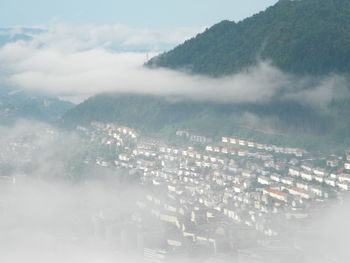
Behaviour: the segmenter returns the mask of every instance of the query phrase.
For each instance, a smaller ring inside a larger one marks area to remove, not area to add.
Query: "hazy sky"
[[[45,25],[49,23],[64,22],[74,25],[91,24],[91,25],[114,24],[121,24],[136,27],[150,27],[155,28],[178,27],[188,27],[209,26],[220,21],[225,19],[237,21],[256,13],[277,2],[277,0],[192,0],[179,0],[175,1],[157,0],[122,0],[62,0],[58,1],[54,0],[0,0],[0,8],[1,26],[30,25]]]

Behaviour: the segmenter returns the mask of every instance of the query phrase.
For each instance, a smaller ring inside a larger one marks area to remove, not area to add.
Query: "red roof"
[[[282,196],[287,197],[288,195],[289,194],[285,193],[275,190],[271,189],[265,189],[266,191],[272,193]]]

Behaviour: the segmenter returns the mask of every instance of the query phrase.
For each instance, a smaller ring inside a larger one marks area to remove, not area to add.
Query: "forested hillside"
[[[217,76],[238,72],[245,68],[256,64],[260,60],[270,60],[276,66],[288,72],[303,74],[311,74],[316,75],[332,73],[350,73],[350,0],[304,0],[298,1],[280,0],[277,4],[258,14],[237,23],[230,21],[223,21],[172,50],[150,60],[147,65],[151,67],[162,67],[185,70],[195,73]]]

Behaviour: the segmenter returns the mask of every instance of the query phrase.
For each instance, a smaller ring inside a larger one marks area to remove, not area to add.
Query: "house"
[[[290,167],[288,171],[288,174],[295,177],[299,177],[300,175],[300,170],[298,168],[294,167]]]
[[[229,148],[227,147],[222,147],[221,152],[221,153],[226,154],[230,153],[229,152]]]
[[[230,138],[229,140],[231,144],[237,144],[237,139],[233,138]]]
[[[344,167],[346,170],[350,170],[350,163],[346,162],[345,164],[344,162]]]
[[[164,146],[160,146],[159,148],[159,152],[164,153],[166,153],[166,147]]]
[[[179,131],[176,131],[176,135],[180,137],[184,137],[189,138],[190,134],[188,131],[181,130],[177,130]]]
[[[193,158],[195,158],[196,152],[192,151],[188,151],[188,157]]]
[[[346,160],[349,161],[350,161],[350,148],[348,148],[345,152]]]
[[[284,148],[283,147],[279,147],[274,145],[271,147],[273,147],[273,151],[276,153],[284,153]]]
[[[248,141],[247,143],[248,147],[254,148],[255,147],[255,143],[251,141]]]
[[[319,186],[311,186],[310,189],[311,192],[320,197],[324,196],[323,195],[323,191],[321,187]]]
[[[137,149],[154,150],[156,150],[158,148],[157,145],[158,142],[155,140],[151,138],[141,137],[143,138],[139,138],[137,142]]]
[[[294,179],[290,177],[282,177],[281,180],[282,183],[288,185],[292,186],[293,184],[294,186]]]
[[[324,182],[328,185],[335,187],[336,185],[336,180],[332,178],[325,178]]]
[[[302,156],[306,153],[305,150],[297,149],[294,154],[295,156],[300,157],[304,157]]]
[[[269,185],[271,184],[271,180],[267,177],[263,176],[258,176],[257,180],[258,182],[259,183],[265,185]]]
[[[292,195],[299,196],[302,198],[306,199],[310,199],[312,197],[311,193],[305,190],[295,187],[289,187],[287,188],[288,192]]]
[[[306,171],[311,172],[312,172],[313,168],[310,166],[306,164],[302,164],[304,165],[301,165],[301,168]]]
[[[234,184],[233,186],[233,190],[237,193],[239,193],[243,192],[244,187],[242,186],[244,185],[238,184]]]
[[[316,175],[314,176],[314,180],[320,183],[323,183],[324,181],[324,176]]]
[[[260,150],[264,150],[265,149],[265,145],[263,144],[258,144],[257,142],[256,147],[256,148]]]
[[[334,173],[330,173],[330,178],[335,179],[339,178],[338,177],[338,174]]]
[[[197,142],[203,144],[208,143],[212,143],[213,141],[213,139],[205,136],[199,135],[191,134],[189,139],[191,140],[189,141]]]
[[[221,152],[221,147],[217,146],[214,146],[213,148],[214,152]]]
[[[336,183],[338,187],[342,190],[347,191],[349,190],[349,184],[345,182],[338,182]]]
[[[210,156],[210,162],[214,163],[217,162],[217,158],[213,156]]]
[[[271,175],[270,178],[272,181],[279,182],[281,181],[281,176],[275,173]]]
[[[160,220],[166,222],[171,223],[177,226],[178,229],[182,228],[181,227],[180,221],[179,217],[180,217],[177,213],[169,212],[170,211],[165,211],[160,213],[159,218]]]
[[[313,171],[314,174],[320,176],[325,176],[326,172],[324,169],[319,168],[315,168]]]
[[[350,174],[340,174],[338,177],[339,182],[343,183],[344,182],[350,183]]]
[[[305,191],[309,190],[309,186],[310,187],[309,183],[301,181],[297,181],[299,182],[296,182],[296,187],[301,188],[299,189],[307,190]]]
[[[263,190],[263,194],[267,195],[278,200],[282,201],[287,202],[288,198],[289,195],[286,193],[282,192],[269,188]]]
[[[228,137],[222,137],[222,142],[225,143],[229,143],[230,142],[230,138]]]
[[[244,146],[246,146],[247,142],[244,140],[238,140],[239,145]]]
[[[337,167],[339,164],[339,160],[337,159],[329,159],[326,161],[326,165],[330,167]]]
[[[190,140],[191,141],[201,143],[203,144],[208,143],[212,143],[213,141],[213,139],[209,137],[204,136],[192,133],[193,132],[182,130],[178,130],[176,133],[176,135],[180,137],[184,137]]]
[[[130,156],[129,156],[126,154],[119,154],[118,159],[119,157],[119,160],[128,162],[129,160],[130,162]]]
[[[306,172],[302,171],[300,174],[301,178],[305,180],[311,181],[313,180],[313,176],[310,172]]]
[[[238,150],[237,154],[239,155],[237,156],[243,157],[247,155],[248,151],[244,150]]]
[[[210,145],[207,145],[205,149],[207,151],[211,151],[209,152],[214,151],[214,146]]]
[[[225,216],[226,216],[238,222],[242,221],[241,220],[241,219],[235,208],[231,206],[226,206],[228,207],[224,207],[223,211]]]
[[[254,174],[251,172],[247,170],[243,170],[242,172],[242,176],[247,178],[251,178],[254,177]]]

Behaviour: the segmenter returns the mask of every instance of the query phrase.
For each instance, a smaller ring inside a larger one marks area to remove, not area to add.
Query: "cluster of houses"
[[[184,137],[188,139],[190,141],[203,144],[210,143],[214,142],[213,141],[213,138],[207,136],[201,135],[198,134],[191,131],[183,130],[178,130],[176,133],[176,135],[180,137]]]
[[[246,146],[250,148],[255,148],[259,150],[264,150],[268,152],[280,153],[283,154],[294,155],[298,157],[303,157],[303,156],[306,152],[305,150],[301,149],[285,147],[281,147],[274,145],[272,145],[257,143],[253,141],[236,138],[230,137],[222,137],[222,142],[226,144],[237,145],[242,146]]]
[[[139,200],[138,205],[141,212],[152,217],[161,224],[166,225],[168,230],[164,236],[167,251],[183,251],[189,248],[204,247],[214,255],[237,256],[245,243],[245,256],[247,256],[247,242],[252,247],[251,255],[257,256],[255,250],[257,240],[283,237],[292,228],[306,226],[321,211],[326,207],[342,201],[350,186],[350,174],[345,172],[350,169],[350,150],[345,156],[332,156],[323,160],[324,166],[320,168],[309,163],[313,156],[304,150],[263,144],[224,136],[220,142],[200,140],[204,145],[201,149],[190,144],[185,147],[176,147],[155,139],[145,138],[132,129],[111,124],[93,123],[91,135],[98,132],[101,143],[121,148],[114,161],[104,161],[105,166],[116,166],[139,172],[140,181],[146,191],[145,198]],[[184,131],[177,131],[179,136],[192,136]],[[104,160],[97,158],[96,164],[101,165]],[[291,250],[289,256],[299,256]],[[92,136],[92,140],[96,140],[96,136]],[[150,254],[149,246],[146,250]]]

